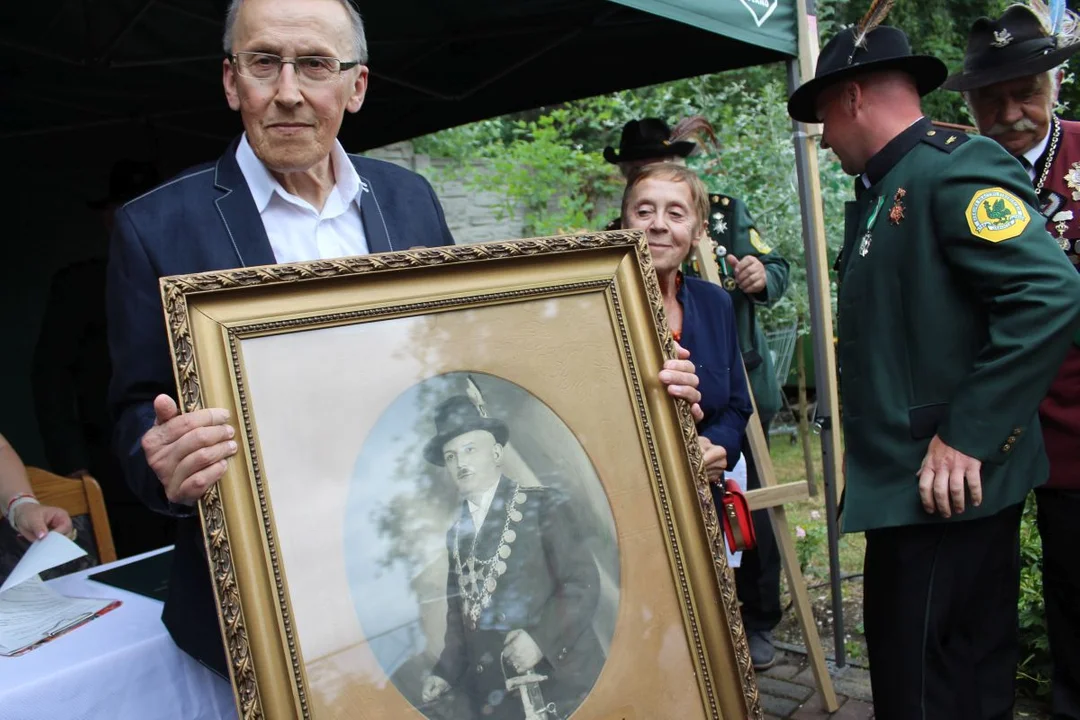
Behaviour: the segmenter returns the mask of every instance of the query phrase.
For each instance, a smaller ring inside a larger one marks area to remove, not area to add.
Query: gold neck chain
[[[1035,195],[1039,197],[1048,178],[1051,167],[1055,159],[1060,136],[1060,124],[1056,116],[1054,116],[1052,122],[1051,142],[1047,152],[1046,159],[1042,172],[1035,187]],[[1040,202],[1042,201],[1040,196]]]

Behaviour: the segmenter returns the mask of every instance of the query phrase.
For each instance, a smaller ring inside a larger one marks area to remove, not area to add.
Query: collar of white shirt
[[[1029,165],[1027,168],[1028,173],[1033,181],[1035,178],[1035,167],[1045,151],[1049,142],[1050,136],[1049,130],[1041,141],[1035,146],[1022,155],[1028,161]]]
[[[479,530],[485,519],[500,482],[497,482],[481,495],[479,503],[474,503],[472,499],[467,500],[469,508],[473,520],[475,531]]]
[[[244,177],[247,182],[258,211],[262,214],[275,194],[285,201],[306,209],[324,218],[332,218],[346,212],[353,201],[357,200],[362,187],[361,180],[352,162],[336,138],[331,153],[332,169],[335,179],[335,185],[326,202],[321,213],[305,200],[287,191],[277,180],[255,154],[244,133],[241,137],[236,153],[237,162]]]

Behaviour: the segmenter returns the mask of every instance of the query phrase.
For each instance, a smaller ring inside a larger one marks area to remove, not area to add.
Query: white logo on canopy
[[[741,4],[749,11],[754,18],[758,27],[761,27],[777,8],[779,0],[740,0]]]

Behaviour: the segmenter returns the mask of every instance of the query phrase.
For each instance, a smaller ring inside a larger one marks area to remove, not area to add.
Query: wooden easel
[[[745,493],[751,509],[767,509],[794,602],[795,612],[801,628],[811,667],[826,710],[834,713],[839,707],[814,619],[806,585],[800,569],[783,504],[808,499],[807,482],[778,485],[752,391],[750,395],[754,410],[746,429],[749,447],[743,451],[751,453],[762,488]],[[698,263],[703,279],[721,285],[721,278],[716,261],[712,239],[703,239],[693,250],[693,259]],[[751,384],[744,368],[748,389]]]

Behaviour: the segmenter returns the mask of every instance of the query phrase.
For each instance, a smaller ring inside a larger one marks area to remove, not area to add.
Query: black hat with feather
[[[820,53],[814,78],[801,86],[789,97],[788,112],[793,119],[806,123],[819,123],[816,104],[820,93],[834,84],[860,74],[888,70],[902,70],[913,77],[920,95],[925,95],[940,86],[949,74],[946,65],[939,59],[933,56],[913,54],[907,36],[900,29],[880,24],[891,8],[894,0],[875,0],[868,11],[856,26],[845,28],[828,42]]]
[[[1080,16],[1065,7],[1065,0],[1049,0],[1048,4],[1040,0],[1031,0],[1031,6],[1017,4],[1009,6],[998,19],[982,17],[974,22],[970,32],[962,69],[948,78],[943,87],[948,90],[967,91],[1026,76],[1039,74],[1056,68],[1080,50]]]

